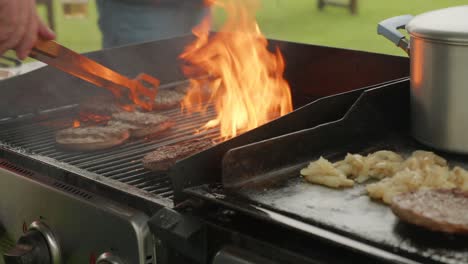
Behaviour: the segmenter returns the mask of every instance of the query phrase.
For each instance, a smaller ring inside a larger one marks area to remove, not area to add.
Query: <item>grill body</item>
[[[224,153],[230,149],[341,118],[364,88],[406,76],[408,72],[408,60],[404,58],[347,50],[270,40],[271,48],[280,47],[288,66],[285,75],[291,86],[295,111],[288,115],[189,158],[182,164],[198,164],[184,174],[184,178],[170,178],[184,170],[184,166],[178,166],[174,173],[155,173],[143,169],[141,162],[143,156],[160,146],[206,137],[213,138],[218,137],[217,130],[209,130],[198,133],[194,132],[216,115],[211,107],[205,115],[185,115],[174,109],[164,112],[177,123],[171,131],[153,139],[133,140],[121,146],[109,150],[90,153],[67,152],[56,147],[53,136],[57,130],[70,125],[82,100],[106,92],[80,80],[48,67],[0,83],[0,158],[13,165],[21,171],[1,169],[3,182],[0,186],[0,221],[5,233],[15,242],[21,234],[23,225],[38,219],[47,223],[57,234],[59,241],[63,241],[63,253],[66,260],[73,260],[77,255],[80,264],[85,259],[104,252],[113,252],[129,263],[152,263],[155,259],[154,248],[162,254],[156,254],[162,263],[184,263],[171,257],[179,258],[180,254],[165,253],[165,242],[159,244],[159,232],[148,232],[146,220],[163,209],[171,210],[187,200],[183,189],[192,185],[220,182],[221,161]],[[163,84],[162,89],[169,89],[185,81],[179,67],[178,55],[193,38],[187,36],[89,53],[88,56],[113,69],[131,77],[144,72],[159,78]],[[213,254],[205,252],[206,257],[198,257],[195,250],[192,256],[187,257],[190,261],[209,262],[213,260]],[[239,251],[227,248],[218,259],[233,258]],[[196,216],[203,230],[212,224]],[[339,93],[346,93],[341,96],[315,101]],[[172,234],[178,236],[184,234],[168,227]],[[210,242],[207,235],[201,244]],[[223,227],[223,236],[230,232]],[[198,234],[199,229],[193,228],[194,234]],[[93,242],[87,240],[101,236]],[[25,176],[21,170],[30,171]]]
[[[5,237],[17,238],[24,234],[26,226],[35,221],[46,223],[54,232],[67,263],[86,263],[104,253],[112,253],[117,255],[126,263],[133,263],[144,264],[153,263],[154,258],[152,238],[147,226],[148,216],[141,212],[56,180],[38,174],[15,165],[5,160],[0,161],[0,185],[4,186],[0,194],[0,217],[3,226],[7,228],[8,233],[4,234]],[[11,243],[3,249],[8,250],[14,246]]]

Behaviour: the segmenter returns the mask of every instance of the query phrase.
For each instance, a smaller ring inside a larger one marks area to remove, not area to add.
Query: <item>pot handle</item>
[[[378,25],[377,32],[378,34],[383,36],[391,41],[396,45],[401,48],[407,53],[409,54],[410,50],[409,43],[404,34],[401,33],[398,29],[404,28],[409,21],[414,17],[410,15],[401,15],[403,16],[392,17],[380,22]]]

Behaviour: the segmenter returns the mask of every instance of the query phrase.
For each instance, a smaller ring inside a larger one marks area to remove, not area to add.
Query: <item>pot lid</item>
[[[468,42],[468,5],[464,6],[460,6],[447,8],[424,13],[413,18],[406,26],[407,31],[413,36],[428,39],[438,40],[452,42]]]

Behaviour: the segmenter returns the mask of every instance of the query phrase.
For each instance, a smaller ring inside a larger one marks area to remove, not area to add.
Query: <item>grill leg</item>
[[[318,8],[319,10],[323,10],[323,9],[325,5],[325,0],[318,0]]]
[[[35,2],[39,5],[45,5],[47,13],[47,19],[49,27],[54,31],[56,31],[54,13],[52,0],[38,0]]]
[[[323,10],[326,5],[331,5],[348,8],[353,15],[357,14],[357,4],[358,0],[349,0],[349,1],[346,5],[346,3],[332,1],[326,0],[318,0],[318,8],[319,10]]]
[[[355,15],[356,13],[357,15],[357,0],[351,0],[350,7],[351,14]]]

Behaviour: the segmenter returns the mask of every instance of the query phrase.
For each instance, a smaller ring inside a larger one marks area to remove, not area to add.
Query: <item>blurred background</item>
[[[330,46],[404,56],[403,52],[396,48],[387,40],[376,34],[376,26],[379,21],[389,17],[405,14],[417,14],[427,11],[451,6],[468,4],[468,0],[370,0],[263,0],[261,10],[258,14],[258,20],[262,31],[268,38]],[[98,17],[95,0],[75,0],[75,2],[83,1],[85,7],[75,7],[70,4],[73,0],[38,0],[38,8],[45,22],[48,17],[47,6],[51,12],[50,17],[54,22],[59,42],[80,52],[97,50],[101,48],[101,34],[98,28],[97,21]],[[216,12],[215,20],[219,22],[222,18],[221,12]],[[326,2],[338,2],[344,6],[330,5]]]

